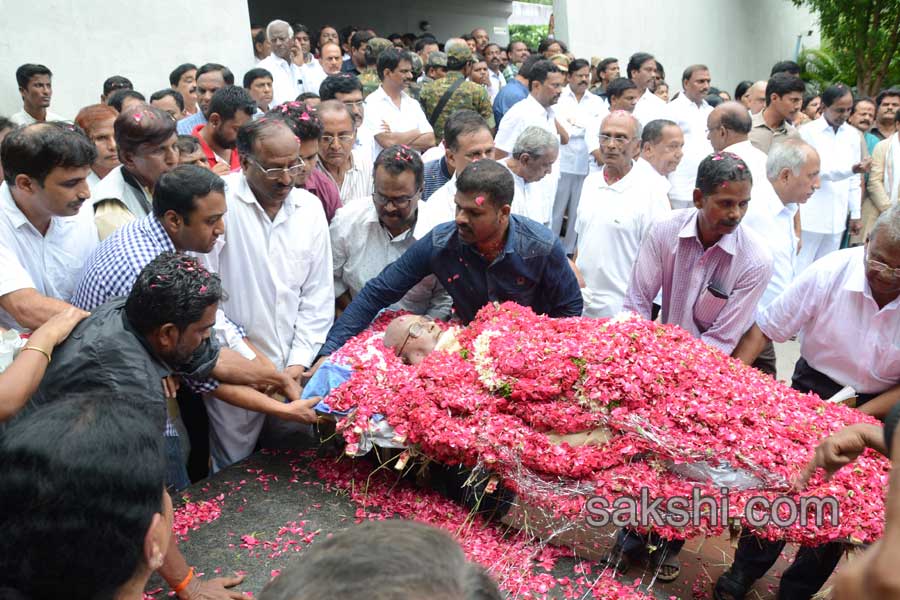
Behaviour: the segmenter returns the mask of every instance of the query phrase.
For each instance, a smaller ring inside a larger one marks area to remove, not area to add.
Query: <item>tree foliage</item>
[[[900,70],[900,60],[897,56],[900,45],[900,0],[792,0],[796,6],[806,6],[818,15],[822,34],[831,52],[825,51],[833,61],[832,67],[838,67],[838,74],[847,75],[843,70],[849,62],[855,67],[855,80],[858,93],[871,96],[892,83],[896,83]],[[813,59],[824,58],[811,55]]]
[[[536,25],[509,25],[509,36],[510,41],[523,41],[532,51],[536,51],[541,40],[548,36],[548,26]]]

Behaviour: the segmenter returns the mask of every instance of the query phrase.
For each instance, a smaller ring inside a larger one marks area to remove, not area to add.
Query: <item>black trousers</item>
[[[177,394],[177,399],[182,420],[187,431],[191,449],[187,463],[187,471],[191,482],[196,482],[208,476],[210,463],[209,442],[209,423],[205,405],[202,396],[193,392],[185,385],[181,385]]]
[[[832,542],[816,547],[801,546],[792,564],[782,574],[778,596],[779,600],[807,600],[820,590],[839,562],[843,549],[843,544]],[[746,530],[741,533],[732,568],[755,580],[759,579],[774,565],[785,545],[783,541],[774,542],[758,538]],[[811,367],[802,356],[796,364],[791,387],[801,392],[813,392],[824,398],[830,397],[844,387],[827,376]],[[858,406],[870,400],[874,395],[861,394],[858,398]]]

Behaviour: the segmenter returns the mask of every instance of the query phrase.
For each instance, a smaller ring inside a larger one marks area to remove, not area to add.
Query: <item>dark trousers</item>
[[[637,558],[645,549],[649,545],[656,547],[655,553],[660,553],[664,552],[672,556],[677,555],[681,550],[686,540],[670,540],[663,538],[657,534],[652,532],[647,535],[642,535],[632,529],[623,528],[618,531],[616,543],[622,550],[622,552],[632,558]]]
[[[840,559],[843,549],[843,543],[827,543],[817,547],[801,546],[792,564],[782,574],[779,591],[779,600],[804,600],[813,596],[830,576]],[[785,545],[783,541],[774,542],[760,539],[746,530],[741,534],[732,569],[754,580],[758,579],[766,573],[776,561]],[[826,399],[839,391],[844,387],[827,376],[811,367],[802,356],[796,364],[792,380],[792,388],[804,393],[813,392]],[[857,406],[871,399],[874,395],[859,394]]]
[[[187,473],[192,483],[209,476],[209,423],[205,403],[200,395],[193,392],[185,385],[181,385],[177,394],[177,399],[182,421],[187,431],[191,449],[187,462]]]

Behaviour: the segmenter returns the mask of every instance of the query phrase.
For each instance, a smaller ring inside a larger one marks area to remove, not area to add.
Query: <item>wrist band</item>
[[[183,591],[189,584],[193,578],[194,574],[194,569],[192,566],[184,579],[177,585],[172,590],[177,594]]]
[[[40,353],[44,355],[47,359],[49,364],[52,362],[51,355],[49,352],[39,347],[31,345],[26,345],[22,350],[32,350]]]

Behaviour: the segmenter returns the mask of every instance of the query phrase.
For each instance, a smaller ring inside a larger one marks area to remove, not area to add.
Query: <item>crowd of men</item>
[[[301,399],[302,388],[322,362],[387,308],[465,324],[488,302],[512,300],[553,317],[611,318],[623,311],[680,326],[702,341],[775,377],[775,343],[799,336],[801,357],[794,369],[792,387],[827,398],[850,386],[859,411],[884,419],[900,399],[900,137],[900,88],[886,88],[874,98],[860,97],[842,83],[811,91],[791,60],[774,65],[769,80],[741,82],[733,94],[713,88],[710,68],[696,63],[668,84],[656,56],[638,51],[625,62],[577,58],[561,40],[547,38],[534,51],[518,40],[502,48],[482,29],[441,42],[430,36],[381,36],[367,28],[309,28],[277,19],[252,31],[257,65],[237,80],[229,67],[216,63],[178,65],[160,91],[135,91],[126,73],[105,80],[99,102],[64,117],[51,112],[53,73],[45,65],[23,64],[16,73],[23,109],[0,123],[0,328],[32,333],[14,361],[0,376],[0,417],[12,432],[68,419],[79,432],[105,421],[103,432],[78,442],[112,460],[119,451],[108,428],[156,434],[156,442],[122,454],[132,464],[108,477],[135,477],[176,491],[251,454],[257,448],[306,433],[316,421],[315,398]],[[151,520],[131,532],[141,539],[117,586],[137,588],[156,570],[182,598],[221,597],[229,580],[203,580],[160,532],[171,522],[171,504],[149,494]],[[777,559],[782,547],[744,533],[730,569],[715,583],[716,598],[742,598]],[[781,578],[781,598],[809,598],[820,589],[840,559],[841,545],[802,549]],[[678,544],[622,530],[609,559],[621,567],[650,557],[662,582],[679,577]],[[49,565],[17,547],[0,564],[14,564],[0,581],[32,597],[50,597],[78,562],[74,551],[51,562],[60,574],[29,588],[35,570]],[[62,426],[34,439],[10,434],[10,444],[54,443],[72,432]],[[113,415],[97,398],[112,398],[137,408],[134,414]],[[411,323],[405,339],[421,337],[422,320]],[[131,473],[129,467],[147,462],[147,472]],[[0,520],[21,518],[10,508]]]

